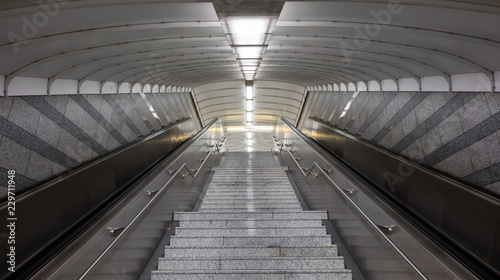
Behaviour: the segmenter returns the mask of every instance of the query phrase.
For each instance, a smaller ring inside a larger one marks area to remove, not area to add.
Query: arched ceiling
[[[388,81],[395,85],[391,90],[398,90],[411,80],[409,88],[416,90],[426,89],[429,76],[444,84],[445,90],[456,90],[461,84],[460,75],[474,74],[477,79],[468,79],[472,83],[477,83],[487,90],[494,90],[500,79],[500,1],[476,0],[446,1],[415,0],[315,1],[225,0],[204,1],[114,0],[110,1],[92,0],[57,1],[20,0],[0,2],[0,84],[4,89],[3,95],[26,94],[26,84],[34,90],[27,94],[52,94],[56,86],[61,87],[60,81],[65,81],[63,88],[69,93],[85,93],[89,82],[98,83],[102,94],[110,88],[117,92],[122,92],[122,85],[128,85],[128,91],[138,87],[140,92],[145,85],[160,89],[190,90],[209,84],[244,83],[241,64],[226,21],[227,17],[268,17],[272,19],[257,66],[256,83],[269,81],[296,85],[297,89],[284,96],[276,88],[255,99],[255,121],[264,123],[274,121],[278,115],[285,115],[292,120],[296,119],[303,101],[303,88],[348,89],[351,83],[356,91],[364,84],[365,89],[388,90],[383,86]],[[197,102],[204,121],[221,116],[229,124],[244,123],[245,107],[244,91],[222,100],[224,88],[219,87],[210,101]],[[109,83],[117,86],[106,87]]]
[[[0,32],[7,35],[0,37],[0,52],[4,62],[0,66],[0,72],[10,78],[17,76],[39,77],[57,79],[89,80],[122,83],[161,84],[181,86],[191,86],[224,79],[241,79],[234,56],[211,3],[183,3],[111,4],[104,6],[71,7],[72,2],[55,8],[51,6],[54,11],[53,17],[42,9],[32,14],[2,18]],[[21,37],[27,39],[13,44],[9,40]]]
[[[451,84],[451,74],[482,73],[493,82],[494,71],[498,71],[500,67],[500,57],[498,53],[500,46],[500,32],[492,26],[499,26],[500,18],[492,7],[490,13],[463,10],[462,5],[456,4],[456,8],[446,8],[416,1],[406,4],[392,4],[400,1],[384,2],[365,2],[325,1],[321,2],[287,2],[282,10],[265,55],[257,78],[292,79],[306,85],[377,81],[388,79],[396,81],[405,78],[412,78],[421,84],[421,77],[441,76]]]

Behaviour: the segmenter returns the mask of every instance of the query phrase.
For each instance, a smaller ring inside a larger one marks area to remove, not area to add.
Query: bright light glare
[[[253,80],[254,76],[254,74],[244,74],[244,76],[245,80],[249,81]]]
[[[246,89],[246,99],[253,99],[253,87],[251,86],[247,86]]]
[[[244,72],[256,71],[257,70],[257,66],[243,66],[241,67]]]
[[[236,132],[240,131],[245,131],[250,132],[248,131],[255,132],[260,132],[273,131],[276,129],[272,126],[252,126],[253,123],[248,121],[247,126],[235,126],[227,127],[226,130],[229,131],[236,131]]]
[[[229,20],[229,27],[234,44],[239,45],[259,44],[263,44],[265,39],[265,34],[269,26],[269,19],[265,18],[236,18]]]
[[[246,103],[247,111],[253,111],[253,100],[247,100]]]
[[[248,120],[246,124],[248,128],[249,127],[252,127],[253,126],[253,122],[248,122]]]
[[[242,66],[253,66],[251,65],[257,66],[259,64],[259,60],[257,59],[243,59],[239,61]]]
[[[249,139],[253,139],[253,132],[246,132],[246,138]]]
[[[253,139],[247,139],[247,146],[253,146]]]
[[[246,115],[246,121],[248,122],[252,122],[253,120],[253,112],[247,112]]]
[[[237,54],[239,58],[260,58],[262,51],[263,51],[263,47],[257,46],[249,46],[251,47],[245,46],[247,47],[235,47],[236,51]]]
[[[350,100],[347,104],[342,113],[339,117],[339,118],[343,118],[347,113],[350,108],[352,103],[357,96],[359,92],[358,91],[354,93]]]
[[[254,126],[252,130],[257,132],[264,131],[273,131],[276,129],[272,126]]]

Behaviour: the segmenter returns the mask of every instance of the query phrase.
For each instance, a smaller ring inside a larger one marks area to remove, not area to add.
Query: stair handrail
[[[120,232],[114,239],[106,248],[87,269],[78,279],[80,280],[84,279],[99,262],[111,249],[117,242],[142,215],[157,199],[159,196],[158,194],[162,193],[167,187],[181,171],[185,168],[190,172],[188,174],[194,178],[196,178],[203,166],[210,156],[215,151],[219,152],[223,145],[225,144],[226,136],[223,136],[215,146],[209,150],[209,152],[200,166],[196,171],[188,168],[186,163],[183,163],[180,168],[173,172],[175,172],[163,186],[159,190],[155,191],[156,193],[151,199],[128,224],[124,228],[120,228]],[[209,126],[211,126],[216,122],[212,122]],[[182,176],[184,179],[185,177],[183,174]]]
[[[346,199],[373,228],[381,237],[389,243],[389,244],[404,260],[422,279],[428,279],[408,257],[389,239],[387,235],[382,232],[378,225],[373,222],[370,218],[344,191],[341,187],[337,185],[333,179],[326,173],[324,169],[315,162],[314,161],[312,167],[308,169],[301,166],[296,159],[292,154],[289,147],[277,138],[277,136],[273,136],[274,142],[279,147],[279,152],[286,151],[290,156],[298,167],[304,177],[307,178],[309,175],[314,174],[316,178],[319,175],[311,172],[316,166],[320,171],[333,185],[342,196]],[[293,127],[288,126],[288,124],[284,123],[296,134],[297,134]]]
[[[216,145],[215,145],[209,150],[207,155],[203,160],[201,164],[198,168],[192,170],[185,164],[179,168],[180,171],[183,167],[187,169],[189,173],[187,174],[183,174],[182,177],[185,178],[188,176],[192,176],[193,178],[197,178],[198,175],[201,170],[212,153],[216,152],[219,153],[222,146],[224,146],[227,136],[223,136]]]

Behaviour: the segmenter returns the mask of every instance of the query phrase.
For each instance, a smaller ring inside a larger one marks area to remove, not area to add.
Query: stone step
[[[198,237],[196,236],[215,237],[219,236],[228,237],[235,237],[258,236],[326,236],[326,227],[296,228],[257,228],[253,227],[243,228],[229,228],[223,229],[219,228],[215,229],[209,228],[188,228],[178,227],[175,231],[175,236],[182,237]]]
[[[231,247],[244,246],[276,246],[289,245],[314,246],[327,245],[331,244],[330,236],[325,235],[323,236],[261,236],[239,237],[186,237],[172,236],[170,242],[170,247],[218,247],[227,246]]]
[[[284,208],[286,209],[269,207],[270,208],[258,208],[250,209],[252,208],[244,209],[225,209],[215,208],[211,209],[211,208],[200,209],[198,213],[256,213],[269,212],[271,211],[277,213],[283,213],[296,212],[302,210],[302,209],[298,207],[294,208]]]
[[[223,199],[247,200],[250,199],[260,200],[285,199],[297,199],[297,198],[296,194],[292,191],[288,191],[290,192],[284,192],[280,195],[257,195],[253,193],[235,194],[206,194],[204,197],[203,201],[207,200],[207,201]]]
[[[165,249],[164,257],[173,259],[182,258],[202,258],[227,257],[229,258],[245,256],[260,257],[337,257],[337,246],[333,244],[318,246],[277,246],[273,247],[263,246],[233,247],[209,247],[205,248],[201,247],[175,247],[167,246]]]
[[[285,170],[261,169],[255,169],[251,168],[253,169],[241,170],[242,169],[234,170],[225,170],[222,172],[223,170],[216,170],[221,172],[217,172],[215,174],[219,176],[245,176],[255,174],[259,175],[261,174],[265,175],[267,174],[286,175],[286,174]]]
[[[317,227],[322,225],[322,222],[319,220],[185,220],[180,223],[180,227],[185,228],[210,228],[214,229],[219,228],[242,228],[246,227],[257,228],[291,228],[302,227],[306,228],[311,227]]]
[[[303,271],[297,270],[221,270],[185,271],[177,271],[173,272],[167,271],[153,271],[151,274],[151,280],[212,280],[216,279],[221,280],[235,280],[233,279],[242,280],[269,279],[270,280],[295,280],[304,279],[327,280],[351,280],[352,278],[351,271],[344,269],[334,269],[330,270]]]
[[[228,179],[223,181],[212,180],[210,184],[211,189],[212,188],[225,187],[237,187],[258,186],[278,186],[289,187],[292,185],[287,181],[274,181],[264,180],[266,181],[249,180],[241,181]]]
[[[315,257],[303,257],[299,258],[295,257],[285,257],[257,258],[239,257],[237,258],[200,258],[192,259],[188,258],[182,259],[176,259],[160,258],[158,266],[158,270],[172,270],[176,269],[185,270],[254,270],[258,269],[263,270],[296,270],[300,269],[305,271],[327,269],[345,269],[343,257],[313,258]]]
[[[272,190],[266,189],[268,190],[260,190],[258,191],[254,190],[248,191],[238,190],[214,191],[207,192],[203,198],[211,198],[209,199],[218,198],[228,198],[233,197],[250,198],[255,197],[253,198],[258,198],[264,196],[271,198],[286,196],[290,197],[291,196],[297,197],[293,190]]]
[[[208,190],[232,189],[266,189],[264,188],[273,189],[291,189],[293,188],[289,185],[281,184],[258,184],[248,183],[250,184],[229,185],[217,185],[211,186]]]
[[[250,213],[259,212],[296,212],[304,210],[299,205],[285,207],[275,207],[271,205],[269,206],[259,206],[251,207],[253,206],[231,207],[226,208],[212,207],[205,207],[198,210],[199,213],[207,213],[205,212],[217,213],[218,210],[221,213],[231,213],[232,210],[235,213],[244,213],[245,211]]]
[[[249,178],[259,178],[280,179],[287,179],[288,181],[288,176],[283,172],[236,172],[238,173],[226,174],[217,174],[217,173],[212,177],[215,178],[240,178],[244,179]]]
[[[291,185],[286,183],[269,183],[249,182],[243,182],[245,183],[236,184],[232,184],[228,183],[222,184],[222,183],[210,185],[210,189],[214,189],[233,188],[262,188],[266,187],[285,188],[291,188]]]
[[[262,198],[259,199],[249,198],[248,197],[243,199],[238,199],[230,198],[228,199],[204,198],[202,202],[204,206],[205,205],[228,204],[228,203],[235,204],[254,204],[277,203],[281,204],[290,203],[297,203],[299,202],[297,198],[286,198],[288,199],[282,198],[283,199],[277,198],[274,199]]]
[[[269,173],[265,172],[267,173],[241,173],[229,175],[219,175],[215,174],[212,178],[215,179],[219,179],[224,180],[229,179],[250,180],[254,179],[257,180],[262,180],[277,181],[275,180],[289,181],[289,177],[286,174],[282,173]]]
[[[302,220],[317,220],[328,219],[326,211],[298,211],[294,212],[287,213],[273,212],[247,213],[237,213],[233,214],[229,213],[211,213],[189,212],[174,212],[174,221],[193,220],[244,220],[242,219],[260,220],[264,219],[268,220],[273,219],[282,220],[286,219],[293,220],[301,219]]]
[[[219,192],[224,191],[222,192],[233,191],[243,191],[247,192],[258,191],[270,191],[268,190],[277,191],[293,191],[292,187],[288,186],[241,186],[237,187],[226,187],[208,188],[207,193]]]
[[[269,208],[274,208],[278,209],[281,208],[285,209],[290,208],[299,208],[299,210],[302,210],[299,202],[287,203],[257,203],[253,204],[253,203],[248,202],[246,203],[231,203],[221,204],[223,203],[215,204],[201,204],[200,209],[212,209],[216,208],[223,209],[246,209]]]
[[[216,174],[212,177],[212,181],[215,180],[228,180],[249,181],[253,180],[267,182],[278,181],[289,182],[289,177],[285,174],[281,173],[281,174],[272,174],[266,173],[262,174],[256,173],[248,173],[246,174],[235,175],[229,176],[220,176]]]
[[[212,180],[210,184],[211,188],[226,187],[238,187],[243,186],[241,187],[256,186],[276,186],[291,187],[291,184],[287,181],[262,181],[252,180],[240,181],[228,179],[229,180],[221,181]]]
[[[255,173],[251,174],[245,174],[229,176],[222,176],[214,175],[211,182],[216,181],[232,181],[230,180],[236,181],[240,181],[245,182],[249,181],[272,182],[290,182],[289,177],[284,174],[262,174]]]
[[[281,182],[288,182],[289,184],[289,179],[286,175],[280,176],[282,175],[276,175],[256,174],[250,175],[248,174],[244,174],[246,175],[238,176],[220,176],[214,175],[212,178],[211,183],[219,181],[224,182],[260,182],[264,183]]]
[[[265,198],[274,199],[279,199],[286,196],[289,200],[291,196],[294,199],[298,198],[294,191],[290,190],[282,191],[284,190],[252,190],[248,191],[238,190],[227,190],[225,191],[216,191],[218,192],[211,191],[206,193],[203,199],[211,199],[209,200],[218,199],[228,199],[236,197],[242,199],[267,199]]]
[[[211,184],[219,182],[219,183],[226,184],[249,183],[273,184],[290,184],[290,179],[286,176],[268,176],[256,174],[253,176],[240,176],[222,177],[214,176],[210,182]]]
[[[268,189],[256,190],[254,189],[250,190],[246,190],[242,189],[234,190],[231,189],[227,190],[219,189],[221,190],[212,190],[208,189],[206,194],[211,193],[216,193],[229,195],[232,191],[235,195],[243,194],[252,193],[255,195],[291,195],[291,194],[295,195],[295,191],[291,188],[287,189],[272,189],[266,188]]]
[[[281,172],[289,170],[287,166],[281,167],[267,167],[269,168],[263,167],[258,167],[258,165],[252,165],[254,166],[246,167],[212,167],[213,172],[214,171],[222,171],[219,173],[232,172],[230,171],[237,172]]]

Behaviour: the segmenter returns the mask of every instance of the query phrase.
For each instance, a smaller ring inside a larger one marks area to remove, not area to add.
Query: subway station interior
[[[58,279],[127,280],[302,279],[333,280],[500,279],[500,2],[496,0],[340,0],[325,1],[245,0],[19,0],[0,2],[0,214],[0,279]]]

